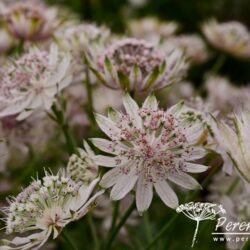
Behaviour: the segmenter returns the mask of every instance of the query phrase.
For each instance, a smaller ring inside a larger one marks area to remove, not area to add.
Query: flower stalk
[[[136,207],[135,201],[134,201],[127,210],[116,227],[113,229],[107,241],[107,243],[105,249],[106,250],[110,250],[113,242],[123,225],[125,224],[128,218],[134,210]]]
[[[77,246],[75,244],[67,234],[64,229],[61,234],[62,237],[65,242],[67,242],[67,243],[70,247],[72,250],[78,250]]]
[[[52,109],[54,116],[49,116],[55,121],[56,121],[59,126],[60,126],[65,138],[66,142],[67,149],[69,154],[71,155],[71,154],[75,153],[77,144],[76,143],[68,124],[64,116],[64,114],[62,110],[59,110],[55,104],[53,104]]]

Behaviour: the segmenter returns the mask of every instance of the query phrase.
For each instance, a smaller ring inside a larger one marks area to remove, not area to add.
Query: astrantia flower
[[[101,115],[96,115],[97,122],[102,131],[108,135],[111,140],[101,139],[96,138],[92,139],[92,143],[104,152],[114,155],[114,157],[98,155],[94,158],[97,165],[114,168],[104,175],[100,183],[101,186],[105,188],[113,187],[111,193],[111,199],[116,200],[120,200],[136,186],[136,202],[137,208],[140,213],[148,209],[151,203],[153,195],[153,187],[166,205],[172,208],[178,207],[178,199],[175,193],[168,183],[169,181],[188,189],[194,189],[200,186],[198,182],[185,172],[196,173],[205,171],[207,167],[192,162],[195,160],[201,158],[206,154],[203,148],[194,145],[194,141],[196,128],[189,125],[188,120],[179,120],[177,114],[181,110],[182,104],[177,105],[166,111],[159,109],[155,96],[148,96],[140,109],[132,98],[127,95],[124,99],[125,114],[119,112],[114,110],[110,110],[108,119]]]
[[[90,54],[92,50],[98,49],[98,44],[102,43],[106,43],[110,35],[110,30],[104,26],[100,26],[100,27],[93,23],[80,23],[80,24],[72,22],[73,23],[66,23],[56,32],[55,37],[58,41],[61,46],[68,50],[72,51],[75,56],[82,56],[81,52],[86,51]]]
[[[210,76],[210,77],[206,79],[205,86],[208,93],[207,97],[207,101],[211,103],[219,110],[220,110],[220,115],[224,118],[233,111],[237,113],[243,107],[248,105],[250,97],[250,88],[249,86],[239,87],[235,86],[235,84],[231,83],[227,78],[219,76]]]
[[[127,91],[146,91],[164,88],[165,87],[173,83],[180,81],[186,71],[187,66],[182,52],[176,49],[167,54],[161,55],[157,52],[152,44],[145,41],[131,38],[126,38],[116,42],[109,47],[104,54],[100,57],[98,66],[90,65],[93,71],[105,85],[113,89],[123,89]]]
[[[45,50],[41,50],[34,48],[27,53],[16,59],[11,61],[8,65],[1,70],[0,77],[0,117],[18,114],[17,119],[20,120],[24,119],[30,115],[35,109],[49,110],[53,103],[57,93],[70,84],[71,80],[70,65],[70,58],[69,54],[59,52],[56,46],[52,45],[49,51]]]
[[[239,115],[235,115],[234,120],[234,129],[225,123],[220,123],[220,129],[223,139],[222,143],[234,164],[237,169],[242,177],[248,182],[250,182],[250,138],[249,134],[250,128],[250,111],[244,111]]]
[[[162,45],[160,45],[163,51],[173,50],[174,48],[178,48],[183,50],[186,56],[192,64],[197,64],[205,62],[208,58],[208,52],[204,42],[198,35],[180,35],[182,36],[171,37],[165,40]]]
[[[50,38],[58,24],[56,17],[56,10],[53,8],[49,8],[44,5],[39,1],[35,1],[17,2],[12,4],[6,5],[1,14],[2,14],[3,23],[9,32],[13,37],[21,40],[38,41],[44,40]]]
[[[48,239],[52,235],[54,239],[58,236],[65,226],[71,222],[79,219],[85,215],[91,208],[96,199],[103,191],[99,191],[93,197],[89,198],[99,179],[93,180],[88,187],[79,182],[75,182],[61,171],[56,175],[51,175],[46,172],[46,176],[41,180],[35,180],[16,197],[10,199],[10,206],[6,210],[7,215],[6,222],[6,233],[9,234],[15,233],[20,234],[25,234],[25,236],[17,237],[10,241],[6,240],[3,240],[4,246],[0,247],[1,250],[22,249],[39,249]]]
[[[242,23],[235,21],[223,23],[219,23],[215,20],[210,20],[202,26],[202,30],[204,34],[210,43],[216,47],[233,55],[237,57],[244,58],[250,58],[250,34],[246,27]]]
[[[100,53],[102,53],[103,49],[110,37],[110,30],[103,26],[98,26],[94,24],[88,23],[79,23],[72,22],[70,23],[66,23],[59,28],[55,35],[56,40],[57,40],[60,47],[64,50],[71,52],[74,65],[73,67],[74,71],[74,82],[78,82],[82,83],[86,78],[86,65],[84,62],[84,55],[90,59],[96,61]],[[97,79],[91,74],[88,76],[91,78],[91,82],[93,82]]]
[[[80,148],[78,150],[79,155],[75,154],[72,155],[69,160],[67,167],[67,171],[71,177],[72,179],[83,182],[88,183],[97,177],[98,173],[98,166],[94,163],[93,158],[95,155],[93,151],[91,149],[86,141],[84,141],[84,146],[85,150]]]
[[[132,36],[138,38],[144,39],[152,42],[159,43],[161,39],[167,38],[171,36],[176,32],[178,28],[178,24],[176,22],[172,21],[167,22],[165,21],[161,21],[156,18],[152,17],[148,17],[146,18],[135,20],[131,20],[128,24],[128,28]]]

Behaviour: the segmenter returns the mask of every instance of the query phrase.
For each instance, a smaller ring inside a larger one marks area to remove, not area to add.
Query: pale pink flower
[[[101,190],[91,197],[90,196],[99,180],[98,178],[94,180],[87,186],[80,182],[74,181],[62,171],[56,175],[52,175],[45,171],[46,176],[41,180],[35,180],[16,197],[9,200],[10,205],[5,209],[7,214],[6,223],[6,234],[12,234],[14,233],[22,235],[16,237],[12,240],[1,240],[4,245],[0,246],[0,250],[9,250],[14,249],[18,250],[39,249],[49,238],[51,235],[55,240],[66,225],[73,221],[78,220],[84,216],[93,206],[97,197],[103,193]]]
[[[205,44],[203,40],[199,36],[194,34],[195,35],[181,35],[173,37],[171,37],[165,40],[160,46],[163,52],[170,51],[174,49],[174,48],[178,48],[184,51],[184,53],[189,61],[193,64],[198,64],[203,63],[208,60],[209,55]]]
[[[1,84],[0,89],[0,117],[3,117],[11,115],[18,114],[17,119],[20,120],[27,118],[31,113],[38,109],[43,110],[49,110],[55,100],[55,96],[64,88],[70,84],[72,78],[70,70],[70,58],[69,54],[58,51],[58,47],[56,45],[52,44],[49,51],[45,50],[40,50],[36,48],[32,48],[29,52],[24,54],[15,60],[10,61],[2,70],[0,76],[0,80]]]
[[[145,91],[145,92],[153,90],[161,89],[176,82],[180,81],[186,72],[187,68],[187,65],[182,51],[176,49],[166,54],[161,55],[156,49],[154,45],[144,40],[140,40],[133,38],[125,38],[112,44],[100,57],[98,65],[89,62],[90,67],[102,83],[113,89],[122,89],[128,91]]]
[[[96,83],[96,78],[91,71],[87,73],[86,65],[84,61],[84,55],[92,60],[96,61],[98,56],[102,52],[104,48],[111,36],[110,30],[104,26],[98,26],[93,23],[83,23],[71,22],[67,22],[59,28],[55,34],[55,38],[62,49],[72,54],[73,66],[74,76],[73,81],[77,83],[79,82],[81,83],[87,79],[86,74],[88,74],[88,77],[91,83]]]
[[[128,28],[132,36],[137,38],[144,39],[148,41],[153,42],[157,44],[159,43],[161,39],[165,39],[170,37],[176,32],[178,28],[178,24],[176,22],[172,21],[161,21],[158,19],[154,17],[146,17],[146,18],[130,20],[128,24]]]
[[[14,38],[25,41],[25,40],[34,41],[41,41],[50,38],[55,30],[59,23],[57,19],[57,12],[55,8],[49,8],[40,1],[34,0],[29,1],[18,1],[14,3],[6,5],[1,9],[3,22],[8,31]]]
[[[241,58],[250,58],[250,34],[246,27],[241,23],[237,21],[226,22],[224,23],[219,23],[214,19],[213,19],[203,24],[202,29],[203,33],[211,44],[217,48],[227,52],[232,55]]]
[[[197,128],[191,125],[188,120],[178,118],[178,114],[181,110],[182,104],[178,104],[166,111],[159,109],[157,101],[154,96],[149,96],[144,102],[140,109],[136,103],[128,94],[124,99],[125,114],[119,112],[113,109],[109,109],[109,118],[98,114],[96,116],[96,121],[103,132],[106,133],[111,140],[96,138],[91,140],[94,145],[103,151],[114,156],[108,156],[98,155],[94,157],[95,163],[101,166],[113,168],[105,174],[101,180],[100,185],[105,188],[112,187],[111,195],[111,199],[116,200],[120,200],[135,187],[136,195],[136,205],[140,214],[149,208],[153,197],[153,186],[165,205],[175,209],[178,205],[178,200],[177,196],[168,182],[172,182],[186,189],[194,189],[200,187],[198,182],[185,172],[196,173],[206,171],[207,167],[192,162],[201,158],[207,153],[202,147],[194,145],[196,138],[195,132]]]

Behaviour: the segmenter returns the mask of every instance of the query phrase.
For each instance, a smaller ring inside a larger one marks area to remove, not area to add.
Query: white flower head
[[[70,71],[70,65],[71,59],[69,54],[59,51],[56,45],[52,44],[49,51],[36,48],[31,49],[20,57],[15,60],[10,61],[0,73],[0,80],[1,84],[0,89],[0,117],[3,117],[11,115],[18,114],[17,119],[20,120],[27,118],[33,111],[38,109],[45,110],[49,110],[53,103],[57,94],[64,88],[71,83],[72,77]]]
[[[72,179],[83,182],[88,183],[90,182],[97,177],[98,173],[98,166],[94,163],[93,158],[95,154],[90,147],[86,141],[84,141],[84,146],[85,150],[80,148],[78,150],[78,154],[73,154],[70,158],[67,167],[67,171],[71,177]]]
[[[176,32],[178,28],[178,24],[176,22],[172,21],[167,22],[165,21],[161,21],[156,18],[152,17],[147,17],[147,18],[131,20],[128,24],[128,28],[132,36],[137,38],[144,39],[151,42],[158,43],[159,43],[161,39],[163,39],[167,38],[171,36]]]
[[[174,48],[178,48],[183,50],[188,60],[193,64],[199,64],[205,62],[208,58],[209,57],[207,49],[205,44],[203,40],[197,35],[179,35],[181,36],[171,37],[165,40],[160,46],[161,47],[163,51],[170,51],[174,49]]]
[[[49,8],[42,3],[42,1],[32,0],[30,1],[18,1],[14,3],[6,5],[2,10],[3,22],[8,31],[13,37],[23,41],[27,40],[32,41],[41,41],[50,38],[55,30],[59,23],[57,19],[57,11],[53,8]]]
[[[113,89],[122,89],[128,91],[147,91],[161,89],[176,82],[180,81],[186,72],[187,66],[185,59],[181,50],[176,49],[163,56],[159,54],[153,44],[146,41],[133,38],[125,38],[112,44],[99,59],[98,65],[91,65],[92,70],[101,81],[105,85]]]
[[[201,147],[194,145],[193,136],[194,129],[189,123],[179,119],[177,115],[183,105],[179,104],[166,111],[159,109],[157,101],[154,96],[149,96],[144,102],[140,109],[136,103],[128,94],[123,99],[126,113],[121,113],[115,110],[110,109],[108,118],[101,115],[96,115],[97,122],[102,131],[108,135],[111,140],[93,138],[92,143],[101,150],[114,156],[107,156],[99,155],[95,156],[95,164],[113,168],[105,174],[101,180],[100,185],[105,188],[112,187],[111,195],[111,199],[116,200],[120,200],[135,187],[137,208],[140,214],[148,209],[151,203],[153,196],[153,187],[166,205],[172,208],[178,207],[178,199],[175,193],[168,183],[169,181],[188,189],[194,189],[200,187],[198,182],[185,172],[196,173],[206,171],[207,167],[192,162],[205,156],[205,150]]]
[[[203,24],[202,29],[204,34],[208,40],[212,45],[237,57],[242,58],[250,58],[250,34],[246,27],[242,23],[235,21],[228,22],[224,23],[219,23],[213,19]]]
[[[63,48],[72,52],[75,57],[80,57],[83,62],[82,56],[84,51],[88,56],[93,57],[99,53],[101,49],[106,44],[110,37],[110,30],[104,26],[100,26],[100,27],[93,23],[79,23],[72,22],[70,23],[66,23],[56,32],[55,37],[58,41],[58,42]]]
[[[82,185],[83,183],[74,181],[62,171],[56,175],[52,175],[45,171],[46,176],[39,180],[35,180],[16,197],[10,199],[10,206],[6,208],[6,212],[7,216],[6,221],[6,233],[10,234],[14,233],[21,234],[26,234],[26,236],[20,237],[15,237],[12,241],[4,240],[4,246],[1,246],[0,249],[6,250],[17,249],[39,249],[48,239],[52,234],[53,238],[57,237],[65,226],[71,222],[79,219],[85,215],[93,206],[93,204],[98,196],[104,192],[100,191],[90,198],[89,198],[99,179],[96,179],[91,182],[89,186]],[[30,234],[27,236],[27,231]]]
[[[71,53],[72,54],[74,75],[74,82],[80,82],[82,85],[82,81],[86,79],[86,65],[84,62],[84,55],[91,60],[96,61],[98,57],[102,52],[104,48],[111,36],[109,29],[103,26],[98,26],[93,23],[80,23],[80,24],[73,22],[67,23],[67,22],[59,28],[55,35],[56,40],[57,40],[59,45],[62,49]],[[91,73],[89,76],[91,82],[96,82],[96,77]]]
[[[232,128],[224,122],[220,122],[220,130],[222,138],[221,142],[226,151],[230,157],[235,166],[242,178],[249,182],[250,182],[250,139],[249,135],[250,123],[250,111],[244,110],[239,115],[235,115],[234,120],[234,128]]]

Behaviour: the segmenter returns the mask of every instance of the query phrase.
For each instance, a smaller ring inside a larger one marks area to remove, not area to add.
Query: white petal
[[[137,184],[136,193],[136,203],[137,209],[140,215],[149,208],[150,205],[152,201],[153,195],[153,186],[152,182],[146,180],[145,174],[142,172],[139,177]]]
[[[6,103],[6,108],[2,109],[0,112],[0,117],[2,117],[10,115],[16,114],[22,111],[29,106],[34,97],[33,92],[32,94],[26,95],[21,98],[18,99],[13,101],[13,102]]]
[[[120,135],[120,129],[119,129],[115,126],[114,122],[102,115],[98,114],[95,115],[96,121],[101,130],[107,135],[111,138],[113,138],[118,135]]]
[[[121,167],[117,167],[113,168],[114,169],[108,171],[102,178],[99,184],[100,186],[104,188],[108,188],[114,185],[122,174],[121,169]]]
[[[185,169],[184,167],[183,171],[193,173],[200,173],[205,171],[209,168],[208,167],[200,164],[198,164],[186,162],[185,165]]]
[[[78,190],[79,196],[77,197],[77,201],[72,208],[72,210],[76,211],[77,210],[86,202],[89,197],[96,186],[100,179],[101,178],[97,178],[93,180],[87,187],[83,185],[80,187],[79,192]]]
[[[50,235],[50,231],[43,231],[41,232],[32,234],[28,236],[24,237],[16,237],[11,241],[6,240],[9,246],[0,246],[0,250],[9,250],[14,249],[19,250],[38,249],[43,245],[45,244],[45,243],[48,239]]]
[[[190,161],[192,161],[203,158],[207,153],[207,152],[204,148],[200,147],[193,147],[193,151],[192,149],[191,154],[188,159]]]
[[[151,95],[148,96],[144,102],[142,107],[147,109],[151,109],[156,110],[158,108],[158,104],[157,100],[155,96],[151,94]]]
[[[193,189],[201,188],[200,184],[192,177],[189,175],[185,173],[181,172],[175,172],[177,173],[170,174],[168,177],[169,180],[182,187],[188,189],[192,190]]]
[[[133,189],[138,178],[138,177],[133,169],[132,168],[128,174],[123,174],[121,175],[112,189],[110,196],[111,199],[114,200],[119,200],[121,199]]]
[[[89,140],[98,148],[104,152],[117,155],[118,154],[123,150],[125,150],[127,149],[125,145],[124,146],[122,145],[116,144],[118,145],[113,146],[114,144],[113,142],[105,139],[97,138],[93,138]]]
[[[92,159],[96,165],[107,167],[114,167],[118,166],[127,162],[127,158],[117,157],[112,157],[100,155],[95,155],[97,156],[93,156]]]
[[[86,140],[83,140],[83,144],[86,151],[89,156],[91,157],[95,156],[95,154],[91,148],[90,147]]]
[[[177,207],[178,205],[178,198],[176,194],[173,190],[165,180],[161,181],[156,181],[154,184],[155,189],[157,193],[163,202],[168,206],[173,209]]]
[[[126,94],[124,98],[123,99],[123,103],[126,111],[128,115],[132,118],[133,122],[133,123],[136,127],[141,128],[142,124],[141,118],[138,114],[138,112],[139,108],[137,104],[130,96],[131,95]]]
[[[108,115],[109,119],[110,119],[114,122],[116,122],[120,119],[122,118],[121,113],[115,109],[111,107],[108,109]]]
[[[73,220],[78,220],[83,217],[87,212],[88,214],[89,209],[91,208],[91,204],[101,195],[105,192],[104,190],[100,190],[100,191],[94,194],[84,205],[85,206],[80,207],[78,211],[77,212],[76,218]]]

